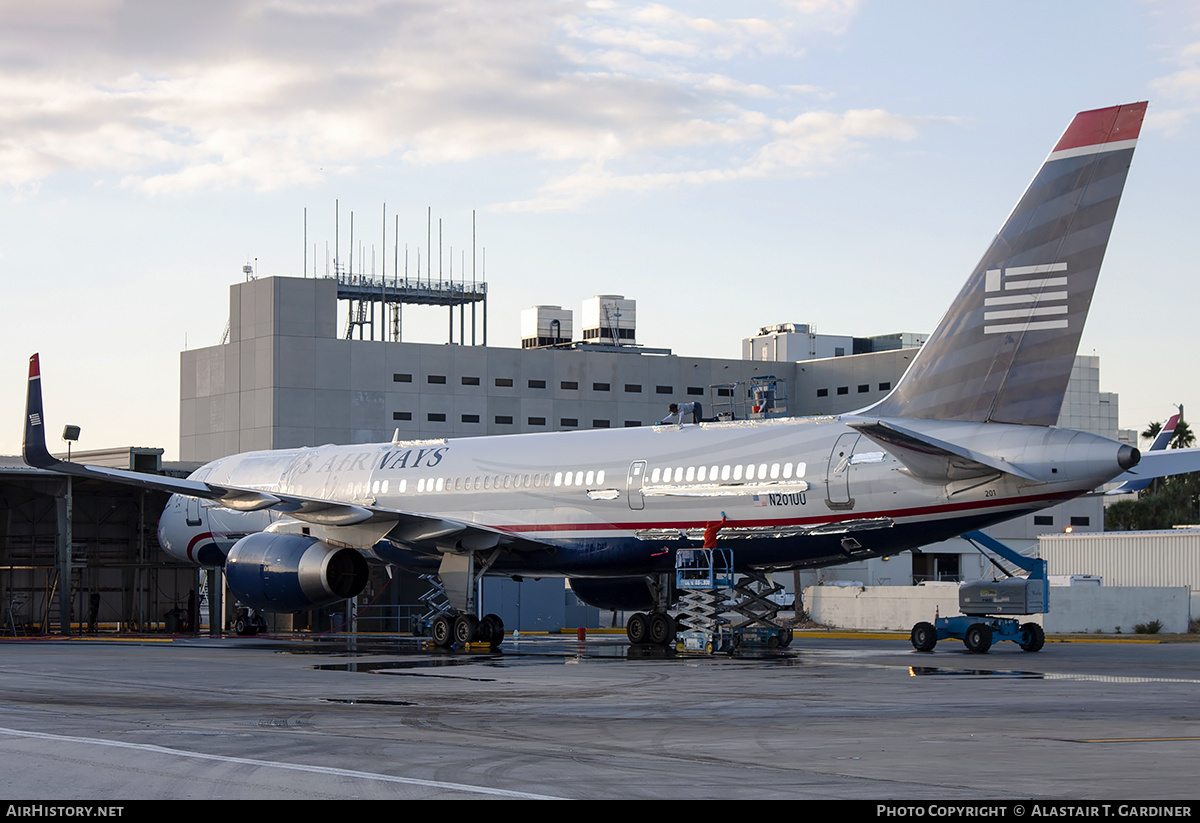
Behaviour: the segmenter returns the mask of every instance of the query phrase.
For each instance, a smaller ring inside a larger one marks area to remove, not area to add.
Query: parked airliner
[[[474,617],[473,584],[481,574],[569,576],[576,594],[599,606],[631,605],[664,615],[671,598],[657,582],[673,569],[676,550],[696,547],[706,524],[728,514],[720,545],[732,548],[737,569],[757,572],[826,566],[908,550],[1035,511],[1087,493],[1139,465],[1138,449],[1090,433],[1054,428],[1147,104],[1137,103],[1080,113],[1074,118],[937,327],[890,395],[868,409],[832,417],[673,424],[643,428],[312,447],[240,454],[214,460],[183,480],[60,462],[46,451],[38,357],[31,357],[23,453],[28,464],[60,472],[96,476],[174,493],[159,525],[162,544],[172,555],[207,565],[223,565],[229,589],[247,605],[271,611],[305,610],[357,595],[366,584],[368,556],[410,570],[438,572],[457,615],[440,630],[463,640],[496,638],[495,616]]]

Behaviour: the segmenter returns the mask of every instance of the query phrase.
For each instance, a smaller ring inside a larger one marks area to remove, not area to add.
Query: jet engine
[[[316,608],[355,596],[365,588],[368,577],[368,566],[362,555],[353,549],[334,547],[308,535],[261,532],[248,535],[237,541],[228,554],[224,571],[229,588],[241,602],[256,609],[274,612],[292,612]]]

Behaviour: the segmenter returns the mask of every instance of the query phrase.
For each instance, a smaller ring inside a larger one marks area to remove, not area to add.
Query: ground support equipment
[[[787,645],[791,640],[791,630],[779,624],[776,616],[782,607],[769,598],[783,589],[760,574],[752,573],[739,581],[733,570],[733,552],[729,549],[681,549],[676,556],[676,587],[680,594],[677,618],[680,630],[676,637],[676,650],[710,653],[716,651],[733,652],[741,648],[759,646],[773,649]]]
[[[923,652],[932,652],[938,641],[950,638],[962,640],[969,653],[987,653],[995,641],[1015,641],[1025,652],[1038,652],[1043,648],[1045,641],[1044,631],[1039,624],[1032,622],[1021,623],[1015,616],[1048,613],[1046,561],[1026,557],[978,530],[963,535],[999,568],[1009,573],[984,551],[984,547],[1028,573],[1028,577],[1017,577],[1010,574],[1007,579],[995,581],[978,581],[962,585],[959,590],[959,607],[963,614],[955,617],[935,617],[934,623],[920,622],[913,627],[910,638],[915,650]]]

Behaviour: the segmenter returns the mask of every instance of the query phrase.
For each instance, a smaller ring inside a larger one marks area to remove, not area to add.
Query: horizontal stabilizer
[[[933,482],[948,482],[992,475],[1003,472],[1031,480],[1037,479],[1022,468],[1002,459],[966,447],[915,429],[909,421],[863,419],[844,421],[864,435],[883,446],[915,476]]]
[[[1114,481],[1147,481],[1139,488],[1143,488],[1152,480],[1156,478],[1200,471],[1200,448],[1189,448],[1144,452],[1138,465],[1115,478]],[[1111,493],[1125,493],[1115,490]]]

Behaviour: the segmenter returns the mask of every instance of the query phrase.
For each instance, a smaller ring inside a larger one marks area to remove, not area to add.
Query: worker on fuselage
[[[699,423],[701,418],[702,409],[700,404],[696,402],[690,402],[681,404],[671,403],[669,406],[669,414],[659,424],[665,424],[674,423],[681,424],[686,420],[690,418],[690,422],[695,423]]]
[[[719,532],[725,525],[728,521],[725,512],[721,511],[722,519],[719,521],[713,521],[708,523],[705,528],[702,548],[709,549],[716,548],[717,536]]]

